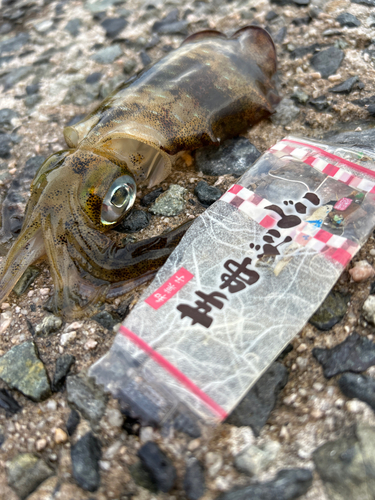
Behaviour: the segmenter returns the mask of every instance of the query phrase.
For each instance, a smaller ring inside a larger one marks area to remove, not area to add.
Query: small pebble
[[[84,349],[87,350],[92,350],[96,348],[98,344],[98,342],[93,339],[89,339],[84,345]]]
[[[375,271],[373,267],[366,261],[362,260],[355,263],[353,268],[350,269],[349,272],[354,282],[361,282],[366,280],[374,276],[375,275]]]
[[[44,438],[37,440],[35,444],[35,447],[37,451],[41,451],[46,448],[47,444],[47,440]]]
[[[54,440],[56,444],[60,444],[64,443],[68,440],[68,436],[66,432],[60,428],[55,429]]]

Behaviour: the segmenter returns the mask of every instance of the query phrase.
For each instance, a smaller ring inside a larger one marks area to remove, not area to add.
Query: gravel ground
[[[3,226],[13,238],[19,228],[30,184],[30,164],[33,170],[43,157],[64,148],[62,128],[76,116],[87,114],[122,81],[180,44],[186,35],[209,27],[229,33],[252,22],[268,28],[275,38],[278,53],[280,93],[285,99],[274,118],[260,122],[245,135],[261,153],[289,133],[320,139],[341,131],[365,131],[375,126],[375,31],[375,2],[351,3],[346,0],[267,1],[252,2],[216,0],[212,2],[144,1],[103,0],[94,3],[71,1],[3,0],[0,15],[0,91],[0,199],[3,203]],[[375,328],[370,311],[364,318],[363,304],[370,294],[372,272],[365,281],[354,282],[347,268],[334,288],[341,297],[347,297],[341,321],[325,331],[308,322],[280,361],[290,375],[284,389],[276,389],[276,405],[257,437],[248,421],[239,426],[226,423],[204,436],[193,439],[172,429],[168,435],[123,418],[116,401],[90,389],[86,399],[73,388],[55,392],[37,403],[15,390],[9,391],[23,409],[17,413],[13,402],[0,404],[0,499],[20,499],[158,499],[200,498],[200,494],[191,492],[192,477],[207,489],[201,498],[208,500],[239,487],[270,481],[282,469],[301,468],[313,471],[312,485],[290,494],[282,480],[267,497],[252,491],[248,498],[300,498],[306,500],[375,498],[375,487],[369,474],[352,470],[353,455],[345,462],[347,469],[338,467],[338,483],[349,481],[345,491],[329,487],[329,473],[336,451],[331,451],[327,462],[318,457],[314,464],[313,452],[324,443],[341,438],[353,450],[358,442],[364,456],[361,430],[366,425],[375,426],[375,402],[347,398],[339,388],[337,376],[327,379],[311,351],[315,348],[331,348],[344,341],[354,331],[372,344]],[[100,318],[59,325],[53,318],[50,334],[35,335],[35,331],[49,313],[43,308],[53,288],[47,264],[39,264],[39,274],[24,294],[11,296],[0,308],[0,356],[33,338],[50,379],[54,378],[56,360],[67,354],[75,357],[70,374],[82,374],[110,348],[120,318],[135,304],[146,285],[105,305]],[[224,191],[235,179],[232,175],[209,176],[195,170],[195,157],[186,154],[161,187],[166,191],[172,183],[186,188],[184,211],[177,216],[143,216],[144,229],[118,238],[141,239],[175,227],[205,211],[193,191],[201,180]],[[150,439],[158,444],[176,469],[177,479],[171,486],[159,483],[160,473],[140,467],[137,452]],[[268,459],[241,468],[236,457],[250,446],[269,451],[275,442],[281,445],[267,454]],[[353,260],[373,264],[375,256],[373,236]],[[73,406],[82,414],[77,429],[69,435],[66,424]],[[195,458],[203,465],[203,475],[196,467],[184,484],[184,476]],[[333,93],[329,90],[353,77],[358,77],[346,84],[347,93]],[[85,414],[86,401],[100,406],[96,416]],[[150,190],[144,189],[137,194],[136,209],[145,210],[140,201]],[[91,455],[80,473],[74,457],[85,457]],[[375,376],[375,368],[371,364],[360,370],[366,376]],[[5,255],[10,242],[1,243],[0,255]],[[330,47],[337,48],[324,59],[323,51]],[[327,475],[316,463],[326,463]],[[10,115],[2,112],[5,108],[14,111]]]

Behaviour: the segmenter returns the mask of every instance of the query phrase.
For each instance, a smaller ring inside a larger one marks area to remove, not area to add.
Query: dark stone
[[[134,233],[139,231],[147,227],[152,219],[151,215],[147,212],[140,210],[133,209],[130,213],[128,217],[123,220],[116,228],[116,231],[127,233]]]
[[[101,72],[95,72],[89,75],[88,75],[85,81],[88,84],[94,84],[100,81],[103,75]]]
[[[371,499],[375,490],[375,477],[374,473],[375,453],[375,428],[362,423],[362,425],[358,425],[346,432],[347,435],[336,440],[327,442],[314,451],[312,457],[317,471],[325,487],[328,499],[337,500]]]
[[[268,22],[273,20],[277,18],[278,16],[278,14],[274,11],[272,10],[268,12],[265,17],[265,20],[268,21]]]
[[[171,490],[174,485],[176,478],[176,470],[169,458],[161,451],[157,444],[151,441],[148,441],[139,449],[138,454],[143,466],[150,474],[158,489],[163,492],[167,492]]]
[[[140,55],[141,63],[142,61],[143,66],[148,66],[152,61],[150,57],[147,53],[146,51],[141,51],[139,55]]]
[[[329,104],[328,104],[326,96],[322,95],[315,98],[309,100],[309,104],[313,107],[318,111],[322,111],[327,109],[328,107],[329,109]]]
[[[310,0],[293,0],[293,3],[297,5],[297,6],[304,7],[308,6],[310,2]]]
[[[318,309],[310,319],[309,322],[314,326],[320,330],[325,331],[329,330],[343,318],[346,313],[347,307],[348,297],[344,295],[337,291],[331,291]]]
[[[167,14],[164,18],[159,21],[155,22],[152,28],[153,31],[158,31],[158,29],[164,25],[165,25],[176,22],[179,20],[179,13],[178,9],[173,9],[172,11]]]
[[[4,355],[0,359],[0,378],[9,385],[8,386],[19,391],[32,400],[36,402],[44,400],[50,396],[51,392],[48,375],[44,365],[38,356],[36,344],[32,341],[27,341],[12,348]]]
[[[177,431],[183,432],[193,438],[197,438],[201,436],[201,432],[196,420],[198,420],[189,412],[185,410],[178,414],[173,423],[174,427]]]
[[[354,85],[356,84],[358,80],[358,76],[354,76],[339,84],[329,89],[330,92],[335,93],[349,94],[353,89]]]
[[[17,35],[16,36],[4,41],[0,42],[0,54],[4,54],[14,52],[20,49],[27,43],[29,39],[29,35],[26,33],[21,33]]]
[[[82,374],[68,376],[66,380],[67,399],[70,404],[81,413],[83,417],[91,422],[93,426],[97,425],[104,414],[107,402],[107,398],[102,387],[97,386],[92,378],[89,378]]]
[[[14,56],[12,55],[10,56],[4,56],[0,57],[0,69],[3,65],[7,65],[13,58],[14,60]]]
[[[8,391],[4,389],[0,389],[0,408],[4,409],[7,415],[14,414],[20,411],[22,408],[19,404],[14,398]]]
[[[22,227],[23,221],[23,217],[17,216],[15,216],[10,218],[10,222],[9,227],[12,234],[17,235],[20,233]]]
[[[310,61],[311,66],[317,71],[321,73],[322,78],[327,78],[332,75],[337,71],[341,64],[344,57],[344,52],[336,47],[332,46],[313,55]]]
[[[101,26],[103,27],[106,32],[106,36],[109,38],[114,38],[126,27],[128,23],[124,18],[120,17],[116,18],[108,18],[101,22]]]
[[[9,130],[13,127],[12,124],[12,120],[19,117],[19,114],[15,111],[11,109],[7,108],[4,108],[0,110],[0,127]]]
[[[68,22],[65,27],[64,30],[68,32],[74,37],[78,36],[78,35],[80,31],[81,24],[81,20],[77,18],[75,19],[73,19]]]
[[[24,171],[24,175],[26,179],[31,180],[33,179],[37,171],[41,166],[44,162],[46,158],[41,155],[37,155],[39,156],[34,156],[28,159],[25,164]]]
[[[155,47],[160,41],[160,39],[158,35],[154,34],[151,38],[147,43],[145,47],[146,50],[148,50]]]
[[[49,477],[55,473],[44,461],[33,454],[29,453],[23,453],[17,455],[11,460],[6,463],[8,484],[13,488],[21,500],[25,499],[44,481]]]
[[[100,484],[100,478],[99,461],[101,458],[101,442],[90,432],[88,432],[71,447],[72,470],[74,479],[81,488],[87,491],[93,492],[97,490]]]
[[[314,53],[318,50],[327,46],[318,43],[314,43],[314,44],[304,47],[298,47],[292,51],[291,50],[290,57],[292,59],[298,59],[303,57],[308,54],[313,53]]]
[[[158,488],[150,473],[145,469],[140,461],[139,461],[129,466],[128,467],[130,474],[137,485],[150,491],[153,493],[158,493]]]
[[[69,436],[72,436],[77,428],[80,422],[80,416],[78,412],[76,410],[72,409],[70,413],[66,424],[66,428]]]
[[[367,403],[375,412],[375,379],[364,375],[360,375],[352,373],[346,373],[339,378],[338,384],[343,394],[349,398],[356,398]]]
[[[243,174],[261,155],[255,146],[247,139],[243,137],[235,138],[224,141],[218,148],[214,146],[200,149],[196,153],[196,163],[197,169],[207,175],[219,176],[220,175],[231,174],[237,177]]]
[[[147,194],[140,200],[140,204],[145,207],[150,206],[164,191],[162,187],[160,187],[156,189]]]
[[[285,26],[279,29],[279,30],[273,37],[274,42],[278,44],[281,44],[284,40],[287,33],[287,27]]]
[[[214,186],[210,186],[206,181],[199,181],[197,185],[194,190],[194,193],[197,197],[201,204],[205,207],[207,207],[211,205],[222,196],[222,191],[218,188]]]
[[[28,96],[37,94],[39,91],[39,84],[34,84],[26,86],[26,92]]]
[[[336,135],[330,135],[329,140],[334,144],[341,144],[349,147],[353,146],[358,147],[371,148],[375,149],[375,128],[371,128],[373,129],[369,129],[356,132],[354,131],[340,133]]]
[[[351,0],[351,3],[354,3],[366,5],[374,7],[375,5],[375,0]]]
[[[24,294],[40,273],[39,269],[33,266],[29,266],[21,277],[18,281],[13,289],[13,291],[18,297]]]
[[[3,81],[4,85],[4,90],[7,90],[11,88],[16,84],[24,79],[30,75],[34,70],[33,66],[22,66],[12,70],[12,71],[5,76]]]
[[[13,28],[12,24],[8,23],[9,22],[5,22],[0,25],[0,35],[3,35],[9,33]]]
[[[13,146],[13,142],[10,135],[8,134],[0,134],[0,158],[4,158],[5,159],[10,157],[10,154]]]
[[[137,65],[136,61],[131,59],[129,59],[124,63],[123,68],[123,73],[127,75],[131,74]]]
[[[195,458],[187,465],[186,469],[183,485],[188,500],[198,500],[204,495],[205,489],[205,483],[203,467],[201,465]]]
[[[263,483],[256,483],[247,487],[233,490],[219,496],[216,500],[292,500],[297,499],[306,493],[311,486],[313,477],[310,470],[301,468],[297,469],[285,469],[278,472],[274,480]]]
[[[95,315],[90,319],[92,319],[99,323],[100,325],[109,330],[112,330],[114,325],[118,324],[121,320],[117,315],[113,315],[110,313],[106,311],[101,311]]]
[[[172,34],[186,36],[188,33],[188,22],[184,20],[183,20],[181,21],[180,21],[168,24],[165,24],[158,29],[157,33],[161,35],[174,35]]]
[[[69,354],[65,354],[57,358],[56,362],[55,371],[52,384],[52,391],[56,392],[61,390],[72,365],[75,363],[75,357]]]
[[[238,405],[232,412],[226,420],[227,423],[237,426],[251,426],[255,435],[258,436],[261,430],[266,423],[271,412],[275,406],[277,397],[279,393],[285,386],[288,380],[288,372],[285,366],[275,361],[266,372],[261,377],[245,396]]]
[[[375,104],[371,104],[373,105],[369,105],[367,109],[367,110],[371,116],[375,116]]]
[[[323,367],[325,377],[330,378],[338,374],[348,371],[358,373],[364,371],[371,366],[375,365],[375,345],[371,340],[354,333],[343,342],[330,349],[314,348],[312,354]]]
[[[361,25],[361,22],[353,15],[347,12],[345,12],[340,14],[340,15],[336,17],[336,21],[343,27],[353,28]]]
[[[296,26],[300,26],[307,25],[311,23],[312,19],[310,16],[306,16],[301,18],[296,18],[292,20],[292,24]]]

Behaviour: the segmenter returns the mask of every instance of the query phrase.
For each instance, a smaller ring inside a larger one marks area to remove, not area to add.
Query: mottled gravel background
[[[0,397],[0,499],[26,498],[34,500],[174,499],[199,498],[199,488],[205,483],[204,500],[213,499],[234,488],[272,480],[279,470],[299,467],[313,471],[313,482],[292,476],[290,489],[283,481],[268,487],[267,496],[255,489],[242,498],[325,500],[329,499],[375,500],[374,467],[375,432],[363,430],[363,424],[375,425],[372,407],[358,399],[348,399],[339,389],[337,375],[328,380],[312,353],[313,347],[332,348],[355,331],[369,342],[349,351],[362,359],[372,353],[375,304],[364,319],[362,307],[370,292],[372,271],[367,273],[368,280],[354,282],[346,269],[336,286],[332,301],[313,324],[306,325],[279,362],[286,368],[259,389],[266,421],[258,437],[253,434],[254,422],[243,415],[217,428],[210,437],[191,438],[172,429],[166,437],[149,427],[139,429],[139,425],[120,413],[117,402],[90,388],[78,391],[79,379],[72,377],[68,401],[67,391],[53,392],[44,402],[35,402],[9,387],[38,365],[36,358],[20,367],[14,362],[10,385],[0,382],[23,408],[18,413]],[[267,28],[275,39],[279,60],[279,93],[285,98],[275,116],[258,124],[246,135],[261,153],[288,133],[322,139],[343,131],[366,132],[375,148],[375,0],[352,3],[348,0],[281,0],[192,2],[127,0],[77,1],[3,0],[0,12],[0,196],[3,206],[2,223],[6,233],[14,238],[20,228],[31,177],[43,158],[65,147],[62,128],[77,116],[87,114],[122,81],[179,45],[187,35],[208,27],[230,33],[251,22]],[[61,325],[56,318],[49,318],[50,334],[41,323],[49,314],[43,307],[53,289],[48,266],[41,263],[38,274],[29,288],[19,296],[12,294],[0,310],[0,355],[33,338],[51,381],[54,377],[56,360],[67,354],[75,357],[70,374],[81,374],[110,348],[119,321],[135,303],[144,286],[105,306],[98,318]],[[133,233],[116,235],[131,241],[163,232],[199,215],[204,210],[193,190],[201,180],[224,191],[236,178],[231,175],[209,176],[197,171],[194,156],[185,155],[172,175],[161,186],[165,190],[172,184],[182,185],[182,211],[178,216],[152,215],[139,202],[150,190],[144,189],[138,194],[136,208],[148,214],[140,216],[146,228]],[[157,442],[177,469],[175,487],[160,486],[157,470],[149,474],[141,466],[136,452],[149,440]],[[84,458],[90,454],[79,480],[74,480],[71,447]],[[371,377],[375,370],[372,366],[365,373],[369,390],[355,393],[375,408]],[[375,256],[373,236],[355,259],[373,264]],[[73,406],[82,413],[78,428],[69,437],[66,426]],[[342,438],[337,447],[313,460],[313,452],[325,442]],[[101,479],[99,489],[92,493],[81,488],[89,474]],[[197,458],[205,471],[197,467],[184,483],[184,473]],[[327,483],[336,475],[328,497],[321,479]],[[325,331],[316,327],[330,321],[338,323]],[[0,245],[0,255],[5,255],[10,242]],[[345,81],[344,88],[333,94],[332,89]],[[245,450],[247,461],[234,458]],[[160,489],[170,489],[169,493],[156,492],[155,480]],[[273,408],[275,392],[277,404],[268,417],[267,407]],[[84,409],[95,407],[92,415]]]

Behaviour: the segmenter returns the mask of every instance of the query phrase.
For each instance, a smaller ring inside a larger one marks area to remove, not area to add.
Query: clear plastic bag
[[[196,220],[122,325],[108,354],[91,367],[90,374],[124,403],[132,414],[151,424],[171,422],[184,430],[194,429],[198,421],[206,423],[217,423],[225,418],[283,349],[301,329],[326,297],[347,264],[366,240],[375,225],[375,158],[356,150],[287,136],[267,151],[223,196]]]

